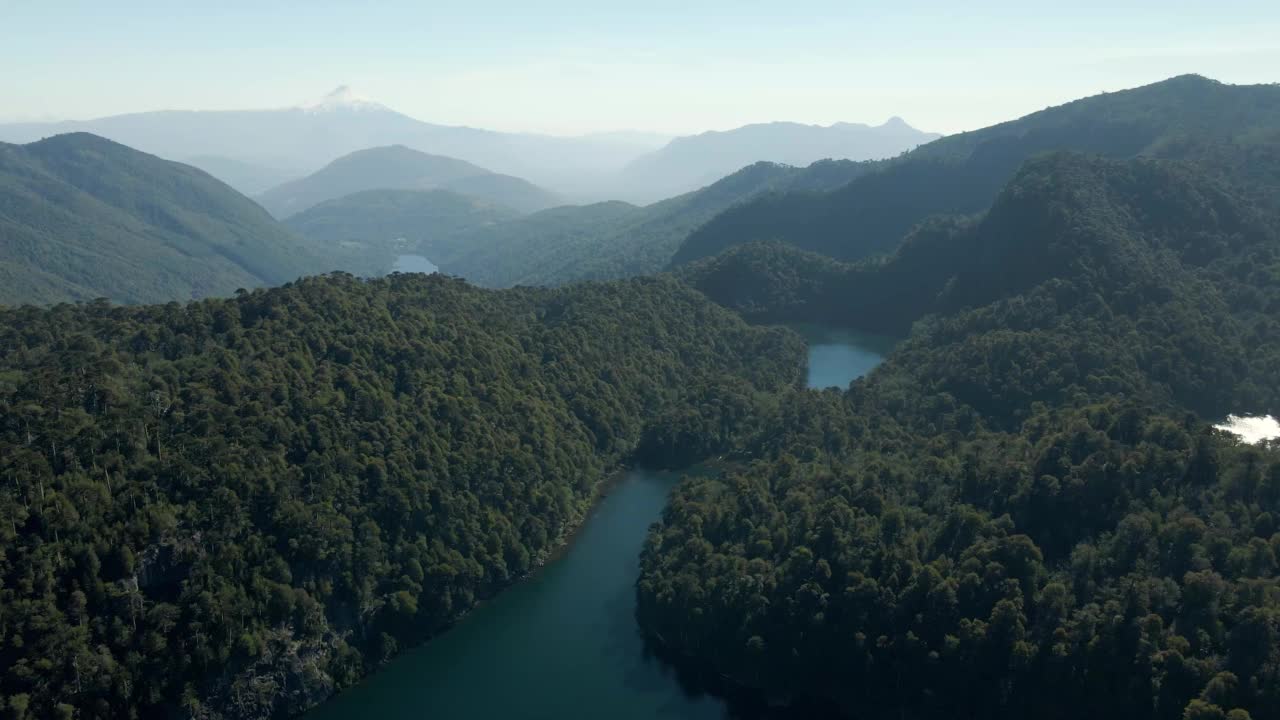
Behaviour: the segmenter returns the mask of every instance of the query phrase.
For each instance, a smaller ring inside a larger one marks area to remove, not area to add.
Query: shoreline
[[[583,504],[582,512],[570,523],[566,523],[561,532],[542,555],[532,561],[529,570],[513,578],[488,594],[479,598],[469,607],[411,644],[404,646],[388,660],[375,666],[368,672],[362,674],[356,683],[342,690],[329,693],[317,702],[302,709],[290,717],[303,718],[313,710],[338,697],[380,672],[389,664],[399,661],[453,630],[466,621],[478,610],[518,585],[534,580],[541,572],[566,554],[602,500],[631,474],[642,466],[621,463],[614,468],[604,473]],[[653,471],[666,472],[682,476],[700,469],[719,471],[732,465],[724,456],[675,469]]]

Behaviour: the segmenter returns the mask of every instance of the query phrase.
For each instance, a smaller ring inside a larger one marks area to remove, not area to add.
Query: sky
[[[78,119],[157,109],[241,109],[282,107],[314,102],[339,84],[425,122],[569,135],[622,129],[683,134],[776,120],[826,124],[839,121],[877,123],[898,115],[920,129],[948,133],[974,129],[1087,95],[1128,88],[1191,72],[1234,84],[1280,82],[1280,2],[1269,0],[1058,1],[880,2],[669,0],[617,3],[609,0],[332,2],[136,0],[0,0],[0,121]]]

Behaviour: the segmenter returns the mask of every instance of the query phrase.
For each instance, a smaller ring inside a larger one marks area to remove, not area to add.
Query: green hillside
[[[445,189],[471,196],[481,201],[504,206],[520,212],[531,212],[562,204],[556,195],[519,178],[498,174],[459,159],[420,152],[401,145],[360,150],[338,158],[311,175],[284,183],[261,194],[257,199],[276,217],[285,219],[325,201],[368,190],[402,189],[413,190]]]
[[[643,207],[616,202],[557,208],[464,234],[433,252],[430,257],[444,270],[485,286],[554,285],[581,280],[622,278],[663,270],[688,234],[728,208],[760,194],[780,189],[825,190],[840,186],[868,169],[865,164],[843,161],[823,161],[802,169],[765,162],[750,165],[704,188]]]
[[[519,214],[503,206],[485,203],[455,192],[440,190],[369,190],[323,202],[289,218],[285,224],[325,254],[334,267],[365,276],[375,276],[386,273],[400,254],[432,254],[431,249],[466,231],[491,226],[514,218]]]
[[[57,136],[27,145],[0,145],[0,279],[0,304],[44,303],[105,298],[122,303],[160,302],[230,294],[237,289],[282,283],[321,268],[299,241],[258,206],[200,170],[151,156],[86,133]]]

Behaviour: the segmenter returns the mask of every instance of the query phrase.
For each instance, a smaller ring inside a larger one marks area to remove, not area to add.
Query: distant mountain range
[[[285,183],[260,195],[258,201],[278,218],[286,218],[327,200],[362,191],[395,189],[404,190],[446,189],[521,212],[533,212],[563,203],[558,196],[519,178],[498,174],[459,159],[427,154],[399,145],[360,150],[335,160],[311,175]]]
[[[200,170],[152,156],[89,134],[75,132],[23,146],[0,144],[0,291],[0,304],[86,300],[101,297],[124,303],[162,302],[230,294],[239,288],[274,285],[327,269],[296,236],[277,223],[259,206]]]
[[[875,160],[889,158],[941,137],[938,133],[921,132],[895,116],[880,126],[849,123],[838,123],[828,126],[781,122],[748,125],[729,131],[704,133],[675,139],[662,148],[632,161],[622,173],[621,183],[630,197],[646,197],[651,200],[669,197],[701,187],[756,161],[766,161],[802,167],[823,159]]]
[[[876,161],[823,160],[804,168],[766,162],[752,164],[697,190],[641,207],[621,201],[559,207],[560,197],[518,178],[496,174],[461,159],[431,155],[400,145],[353,152],[309,176],[274,187],[258,199],[278,217],[297,216],[286,227],[205,173],[81,133],[5,150],[0,219],[5,225],[3,302],[49,302],[105,296],[122,303],[202,297],[330,269],[380,275],[400,252],[423,254],[443,270],[485,286],[543,285],[653,273],[757,240],[781,240],[836,259],[851,260],[891,250],[931,215],[982,213],[1026,159],[1045,152],[1067,150],[1120,158],[1140,156],[1192,161],[1209,169],[1240,157],[1239,146],[1262,153],[1280,140],[1280,90],[1273,86],[1231,86],[1188,75],[1141,88],[1087,98],[990,128],[940,139],[898,157]],[[300,115],[380,115],[381,106],[345,96],[330,105],[299,109]],[[1253,177],[1251,187],[1276,187],[1280,178]],[[1249,161],[1248,172],[1258,173],[1274,164]],[[1255,202],[1280,204],[1274,197],[1258,196]],[[697,147],[690,139],[667,147]]]
[[[0,305],[86,301],[101,297],[123,304],[153,303],[229,295],[241,288],[279,285],[302,276],[337,270],[376,277],[390,271],[399,255],[410,254],[454,236],[511,221],[527,211],[554,203],[554,196],[520,179],[494,174],[460,160],[427,155],[400,146],[355,152],[317,173],[269,192],[263,201],[272,208],[302,208],[281,224],[259,205],[197,168],[161,159],[89,133],[71,133],[24,145],[0,144]]]
[[[236,111],[164,111],[133,113],[82,121],[0,124],[0,141],[26,143],[69,132],[90,132],[156,155],[221,170],[240,164],[223,179],[249,195],[279,182],[280,177],[300,177],[350,152],[398,143],[420,151],[463,159],[498,172],[527,178],[536,184],[575,194],[592,190],[605,178],[612,178],[629,161],[661,144],[665,139],[642,133],[606,133],[574,137],[502,132],[421,122],[341,87],[318,102],[291,108]],[[262,168],[260,174],[244,174],[245,168]]]
[[[155,155],[200,167],[245,194],[256,195],[283,182],[306,175],[349,153],[374,147],[401,145],[422,152],[460,159],[499,173],[523,178],[577,203],[614,199],[644,204],[695,190],[758,160],[805,166],[819,159],[880,159],[894,156],[938,136],[916,130],[897,118],[877,127],[840,122],[827,127],[778,122],[678,138],[637,131],[604,132],[571,137],[503,132],[422,122],[364,97],[344,85],[313,104],[287,108],[237,111],[160,111],[133,113],[80,121],[0,124],[0,142],[26,143],[69,132],[89,132]]]
[[[644,274],[662,269],[687,235],[720,212],[764,191],[832,189],[863,172],[865,164],[827,160],[803,169],[771,163],[756,163],[699,190],[644,207],[618,202],[556,207],[522,217],[522,211],[553,204],[556,197],[518,178],[489,173],[469,163],[394,146],[354,152],[314,174],[267,191],[259,200],[288,221],[280,223],[261,207],[199,169],[154,157],[87,133],[76,132],[24,146],[6,145],[0,187],[6,190],[0,210],[6,240],[0,260],[5,287],[0,304],[47,303],[103,297],[122,303],[160,302],[229,294],[236,289],[283,283],[298,276],[336,270],[372,277],[387,272],[400,254],[423,254],[443,269],[483,285],[546,284]]]

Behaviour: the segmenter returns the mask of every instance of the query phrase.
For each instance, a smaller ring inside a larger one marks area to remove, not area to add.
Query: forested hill
[[[1115,350],[1130,357],[1120,368],[1129,378],[1158,377],[1182,405],[1215,417],[1239,410],[1268,411],[1280,403],[1280,394],[1259,379],[1280,375],[1280,355],[1271,316],[1280,306],[1280,215],[1241,196],[1230,185],[1196,167],[1180,163],[1141,159],[1123,162],[1060,153],[1030,162],[1000,195],[990,212],[975,221],[939,220],[925,225],[889,258],[849,265],[781,244],[752,243],[688,267],[680,276],[715,300],[757,321],[822,322],[905,336],[920,319],[943,324],[968,313],[981,318],[994,303],[1045,301],[1053,308],[1074,308],[1098,322],[1116,323],[1118,314],[1143,317],[1136,327],[1126,327]],[[1045,388],[1065,379],[1049,372]],[[1136,392],[1144,383],[1133,382],[1126,390]]]
[[[751,164],[701,189],[643,207],[617,202],[555,208],[521,218],[460,234],[427,250],[429,256],[445,271],[484,286],[505,287],[516,285],[557,285],[573,281],[613,279],[658,272],[668,265],[680,244],[694,230],[728,208],[770,190],[818,191],[836,188],[870,169],[870,164],[847,161],[821,161],[804,168],[761,162]]]
[[[479,227],[489,227],[515,218],[520,214],[506,207],[484,202],[449,190],[369,190],[326,201],[288,218],[284,224],[306,239],[336,267],[361,276],[379,276],[389,272],[399,254],[431,254],[432,249],[458,235]]]
[[[1208,426],[1226,413],[1280,413],[1280,218],[1249,182],[1269,171],[1242,158],[1220,158],[1243,171],[1224,179],[1217,169],[1150,159],[1116,161],[1061,153],[1028,163],[982,219],[936,221],[922,228],[891,258],[849,265],[780,244],[752,244],[689,268],[683,277],[722,301],[764,318],[843,320],[854,327],[912,329],[886,363],[846,392],[794,393],[768,418],[751,466],[719,478],[692,478],[681,485],[643,556],[639,617],[648,637],[667,651],[777,699],[816,698],[856,717],[1182,720],[1280,718],[1280,445],[1248,446]]]
[[[889,256],[848,264],[783,243],[750,243],[680,268],[677,275],[726,306],[756,321],[816,321],[855,326],[877,332],[905,334],[913,322],[928,314],[952,312],[985,303],[1051,279],[1072,276],[1087,282],[1169,283],[1189,272],[1202,272],[1205,265],[1224,263],[1245,245],[1262,243],[1275,236],[1275,209],[1240,186],[1241,182],[1194,164],[1143,159],[1124,162],[1060,152],[1028,162],[984,214],[975,218],[936,217],[922,224]],[[1250,276],[1261,287],[1269,281],[1265,260]],[[1263,197],[1272,197],[1270,186],[1248,184]],[[1245,183],[1252,171],[1241,170]],[[1228,154],[1217,159],[1233,162]]]
[[[557,195],[520,178],[498,174],[460,159],[421,152],[402,145],[394,145],[360,150],[338,158],[311,175],[284,183],[263,193],[257,199],[276,217],[285,219],[325,201],[368,190],[404,189],[415,190],[446,189],[489,203],[500,205],[522,212],[532,212],[561,204]]]
[[[47,303],[104,297],[122,303],[161,302],[229,294],[237,289],[279,284],[323,269],[296,237],[275,222],[264,210],[222,183],[195,168],[163,160],[92,135],[79,133],[57,136],[27,145],[0,145],[0,304]]]
[[[712,256],[731,246],[756,240],[782,240],[837,259],[853,260],[892,249],[913,226],[932,214],[969,214],[983,212],[1026,159],[1047,151],[1069,150],[1120,158],[1142,155],[1172,159],[1211,157],[1218,149],[1248,146],[1280,132],[1280,85],[1230,86],[1197,76],[1182,76],[1144,87],[1082,99],[992,127],[942,138],[893,160],[828,194],[788,193],[766,195],[725,212],[690,235],[674,256],[674,265]]]
[[[728,449],[758,429],[759,401],[799,382],[803,369],[803,342],[789,331],[754,328],[679,283],[661,278],[540,290],[484,291],[445,276],[397,275],[372,282],[335,274],[223,300],[129,308],[98,304],[0,310],[0,704],[13,718],[284,717],[352,683],[401,648],[434,633],[538,563],[580,519],[600,482],[623,461],[664,463]],[[682,439],[665,431],[677,422],[697,433]]]

